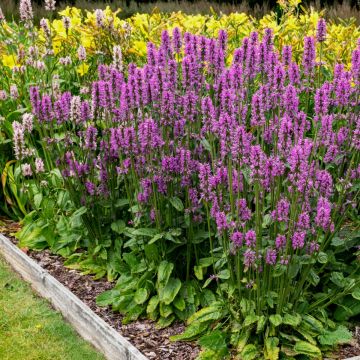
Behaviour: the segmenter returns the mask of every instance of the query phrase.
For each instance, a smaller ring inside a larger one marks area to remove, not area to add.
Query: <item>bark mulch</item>
[[[65,260],[58,255],[51,254],[49,250],[44,250],[40,252],[22,249],[26,253],[60,282],[70,290],[81,300],[91,308],[94,312],[126,338],[146,356],[151,360],[155,359],[168,360],[192,360],[196,358],[200,351],[196,343],[188,342],[171,342],[169,339],[170,336],[181,333],[185,329],[184,325],[180,323],[176,323],[165,329],[157,329],[154,322],[146,319],[141,319],[126,325],[122,324],[122,315],[113,311],[109,308],[100,307],[96,305],[96,296],[103,292],[112,288],[114,284],[109,282],[105,279],[94,280],[91,275],[82,275],[79,271],[66,268],[63,264]],[[360,327],[354,327],[354,338],[351,344],[343,345],[333,356],[338,359],[343,359],[360,355]],[[18,241],[11,235],[20,229],[18,224],[0,217],[0,232],[6,235],[15,245]]]

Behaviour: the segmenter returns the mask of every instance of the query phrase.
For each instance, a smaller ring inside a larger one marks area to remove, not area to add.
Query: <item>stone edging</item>
[[[8,239],[0,233],[0,253],[4,258],[23,279],[31,284],[32,288],[41,296],[49,300],[56,309],[61,312],[65,319],[70,322],[77,332],[97,349],[104,354],[108,360],[148,360],[140,351],[97,315],[86,305],[81,301],[70,291],[17,247]]]

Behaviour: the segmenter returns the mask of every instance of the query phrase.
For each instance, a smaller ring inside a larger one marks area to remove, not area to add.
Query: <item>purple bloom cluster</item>
[[[232,64],[226,67],[227,37],[226,31],[220,31],[217,40],[186,33],[182,35],[176,27],[171,35],[163,31],[161,46],[148,43],[147,62],[142,68],[130,63],[125,70],[119,46],[115,48],[111,65],[99,65],[99,79],[91,84],[91,94],[83,93],[73,96],[68,91],[53,98],[34,87],[30,88],[32,113],[44,128],[60,129],[65,138],[62,144],[54,140],[56,159],[65,179],[85,194],[89,202],[111,196],[113,200],[126,196],[134,210],[134,223],[157,227],[162,230],[182,226],[212,233],[228,255],[239,256],[245,268],[259,271],[280,264],[286,266],[295,254],[314,253],[320,250],[317,236],[334,230],[334,195],[337,191],[336,184],[340,168],[355,180],[359,160],[350,160],[353,152],[360,149],[359,93],[360,71],[360,49],[354,51],[351,70],[347,71],[340,65],[335,66],[333,80],[315,82],[316,41],[314,37],[304,38],[304,51],[301,66],[293,62],[291,46],[284,46],[280,55],[274,47],[271,29],[267,29],[262,37],[254,31],[234,52]],[[30,129],[30,120],[14,127],[16,154],[22,154],[24,128]],[[318,25],[316,40],[322,43],[326,38],[326,24],[322,19]],[[103,26],[103,13],[97,11],[97,25]]]

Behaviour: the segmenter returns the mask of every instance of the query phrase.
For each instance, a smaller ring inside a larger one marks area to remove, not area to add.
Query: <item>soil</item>
[[[146,356],[151,360],[155,359],[168,360],[191,360],[196,358],[200,350],[196,343],[190,342],[171,342],[169,338],[171,336],[183,332],[185,328],[184,324],[178,322],[165,329],[157,329],[154,322],[146,319],[141,319],[126,325],[122,324],[122,315],[112,311],[110,307],[100,307],[96,305],[96,296],[103,292],[112,288],[114,284],[109,282],[105,279],[94,280],[92,276],[82,274],[78,271],[69,269],[64,266],[64,259],[58,255],[51,254],[49,250],[37,251],[32,251],[25,248],[23,251],[45,269],[60,282],[70,290],[81,300],[86,304],[99,316],[127,339]],[[344,359],[360,355],[360,327],[355,326],[353,330],[354,336],[353,340],[351,344],[343,345],[331,358]],[[17,242],[13,235],[19,228],[19,224],[0,217],[0,232],[8,237],[15,245]]]

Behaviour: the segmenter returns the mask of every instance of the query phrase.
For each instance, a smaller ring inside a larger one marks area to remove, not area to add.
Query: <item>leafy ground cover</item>
[[[80,359],[89,360],[101,360],[105,358],[96,352],[92,347],[78,336],[71,326],[64,321],[60,314],[54,311],[47,302],[37,297],[31,290],[28,284],[18,278],[1,257],[0,259],[0,358],[3,360],[46,360],[50,359],[67,360],[76,360]]]

